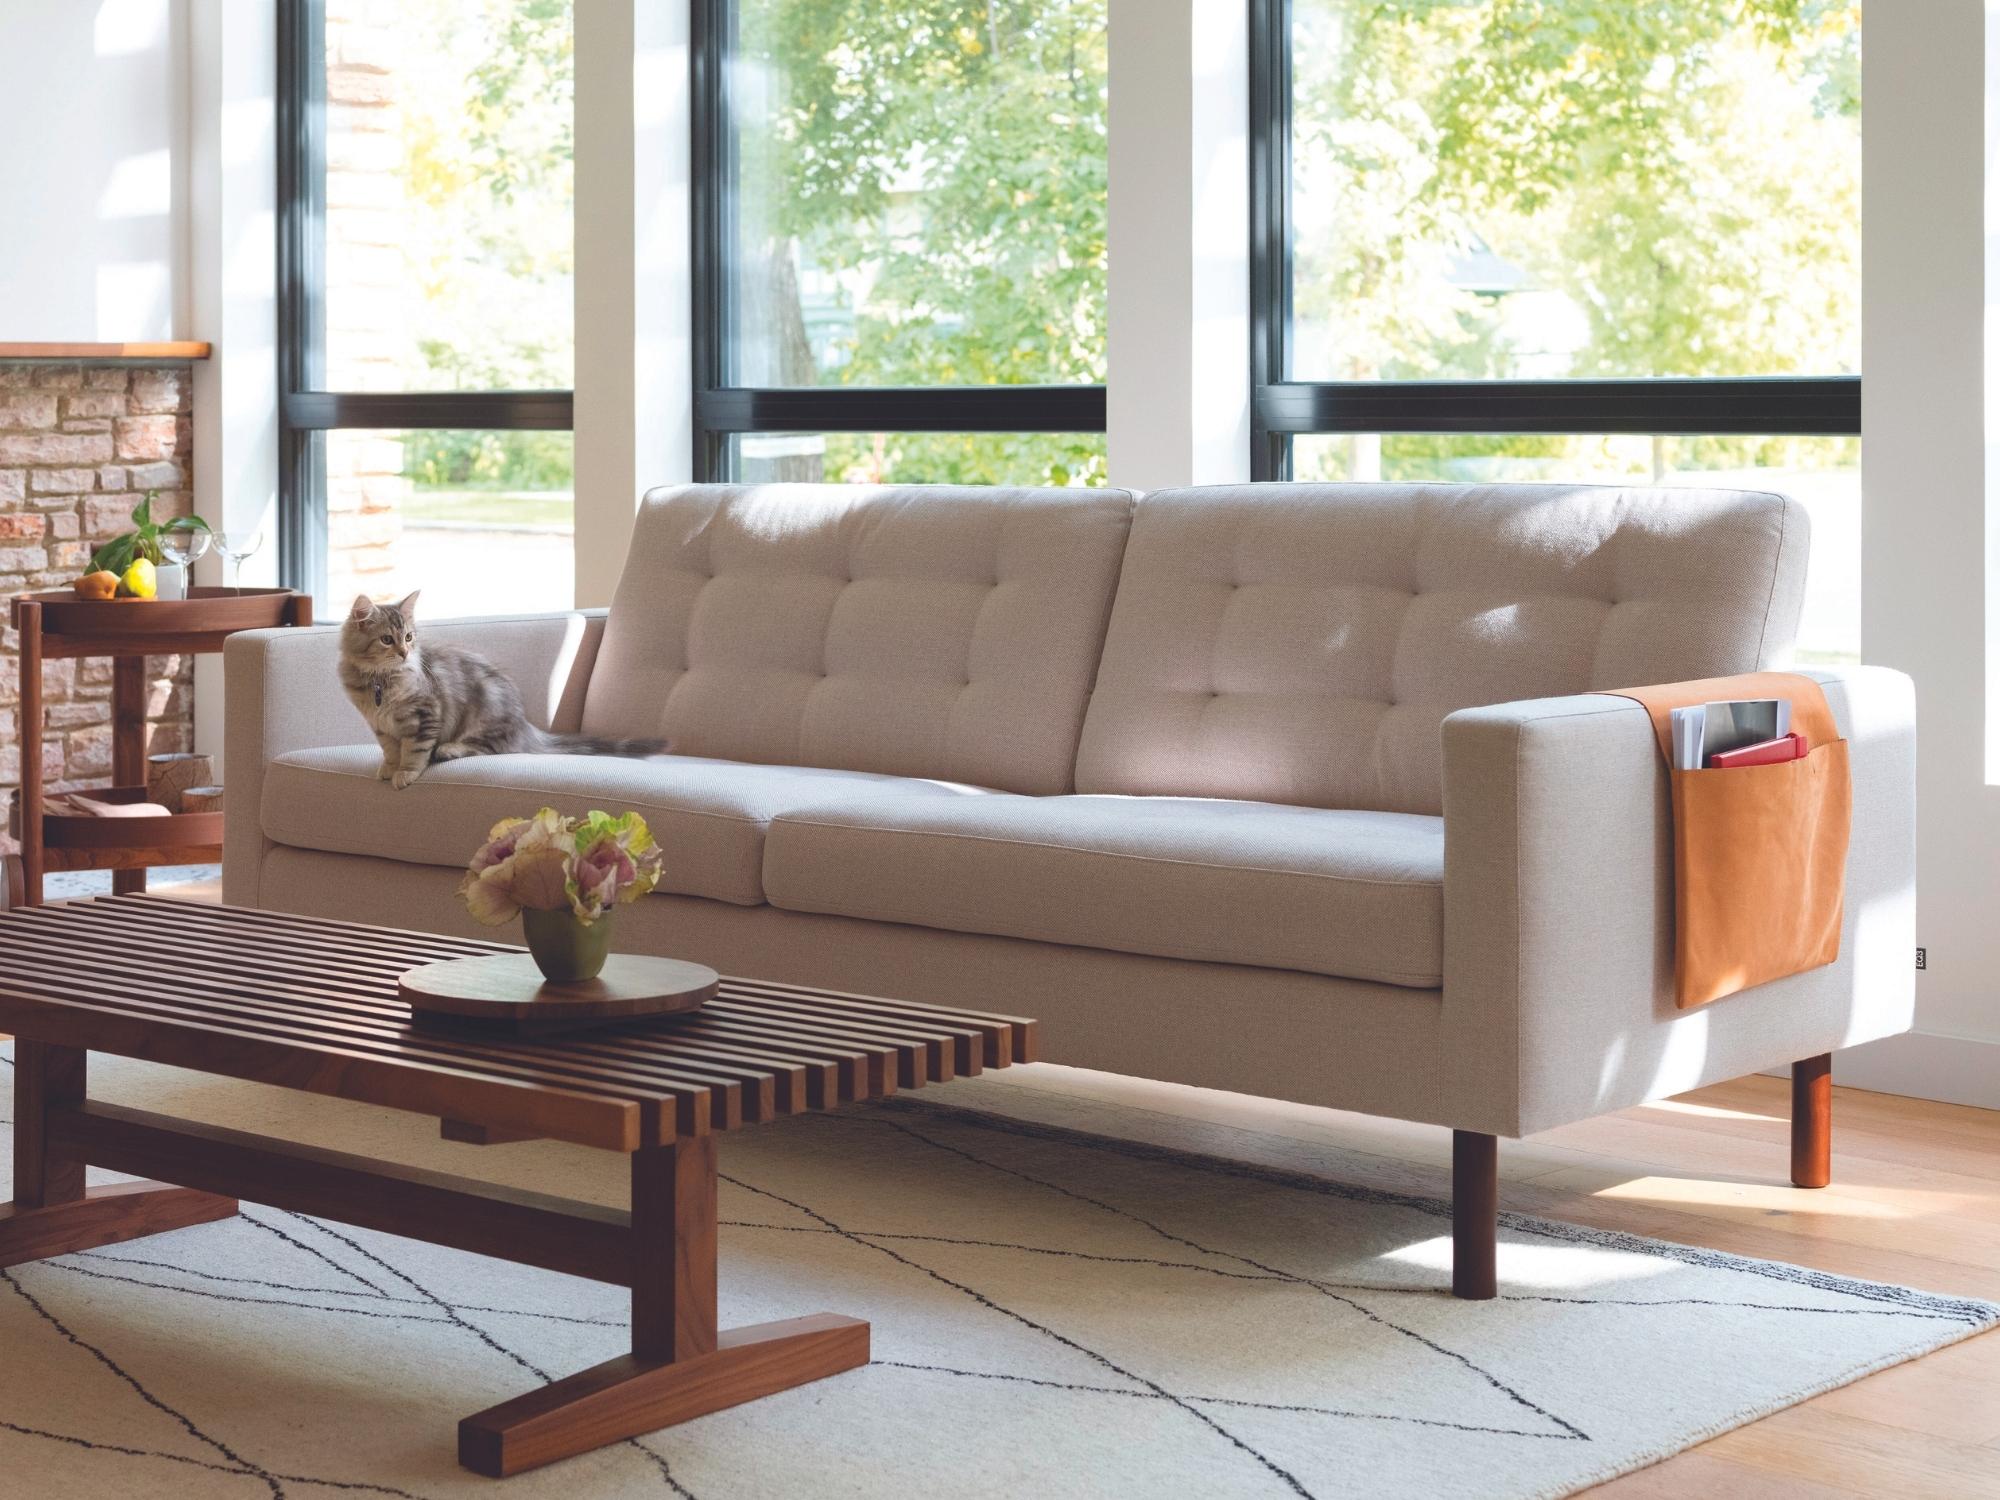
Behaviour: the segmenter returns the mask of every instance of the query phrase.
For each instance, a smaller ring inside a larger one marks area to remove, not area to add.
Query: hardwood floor
[[[2000,1299],[2000,1113],[1835,1088],[1831,1187],[1807,1191],[1788,1185],[1790,1082],[1755,1076],[1500,1146],[1501,1207],[1941,1292]],[[1913,1500],[2000,1500],[2000,1330],[1995,1330],[1803,1403],[1588,1493],[1598,1500],[1645,1500],[1693,1496],[1748,1500],[1824,1500],[1861,1495]],[[1322,1143],[1345,1153],[1340,1170],[1379,1184],[1441,1195],[1449,1178],[1450,1131],[1075,1070],[1033,1066],[1007,1075],[1006,1087],[1045,1090]]]

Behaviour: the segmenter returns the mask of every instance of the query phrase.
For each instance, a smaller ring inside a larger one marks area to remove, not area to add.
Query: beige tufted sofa
[[[1437,1123],[1459,1131],[1460,1258],[1484,1240],[1487,1270],[1460,1276],[1462,1294],[1490,1294],[1492,1136],[1517,1136],[1907,1029],[1913,1000],[1913,707],[1910,681],[1886,669],[1815,670],[1853,747],[1855,822],[1839,963],[1682,1014],[1671,1000],[1671,845],[1667,785],[1645,711],[1591,691],[1784,665],[1800,610],[1809,534],[1801,507],[1780,495],[1679,489],[1297,485],[1158,492],[697,486],[647,495],[614,605],[600,612],[420,625],[500,661],[544,723],[620,735],[670,735],[678,754],[652,763],[512,755],[446,764],[403,793],[375,779],[378,751],[335,685],[333,630],[249,632],[228,642],[226,898],[231,902],[438,930],[473,930],[452,895],[461,865],[494,821],[544,806],[641,810],[669,853],[663,889],[621,916],[621,942],[759,977],[1038,1015],[1052,1061]]]

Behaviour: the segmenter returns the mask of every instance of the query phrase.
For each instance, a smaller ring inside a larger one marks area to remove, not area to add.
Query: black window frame
[[[750,433],[1105,433],[1107,427],[1104,384],[901,387],[748,387],[730,382],[730,346],[736,305],[738,152],[730,104],[730,59],[737,42],[736,0],[690,0],[691,112],[691,230],[693,479],[698,483],[728,480],[732,436]]]
[[[277,349],[279,404],[279,566],[283,585],[320,596],[326,588],[328,516],[324,448],[314,435],[337,430],[574,430],[573,390],[354,392],[325,389],[325,133],[325,0],[278,0],[276,85],[277,169]]]
[[[1258,482],[1291,480],[1293,439],[1298,435],[1386,433],[1861,436],[1861,377],[1669,377],[1559,381],[1300,381],[1291,378],[1293,255],[1292,212],[1292,0],[1249,0],[1250,236],[1251,477]]]

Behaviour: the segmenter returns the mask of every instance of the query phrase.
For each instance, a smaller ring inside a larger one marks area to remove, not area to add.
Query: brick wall
[[[156,515],[188,514],[192,455],[189,368],[0,362],[0,597],[67,586],[78,576],[95,544],[129,528],[129,513],[148,490],[157,490]],[[108,784],[110,767],[110,663],[102,658],[48,663],[44,677],[45,714],[40,744],[45,776],[52,789]],[[164,656],[149,662],[150,750],[160,752],[191,749],[191,661]],[[0,807],[19,782],[23,737],[19,716],[18,635],[0,629]],[[0,818],[0,844],[13,848]]]

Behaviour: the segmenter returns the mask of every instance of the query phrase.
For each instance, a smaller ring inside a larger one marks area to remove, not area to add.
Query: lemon
[[[148,559],[141,557],[134,560],[123,575],[122,585],[126,592],[138,598],[154,598],[157,591],[157,581],[155,565]]]

